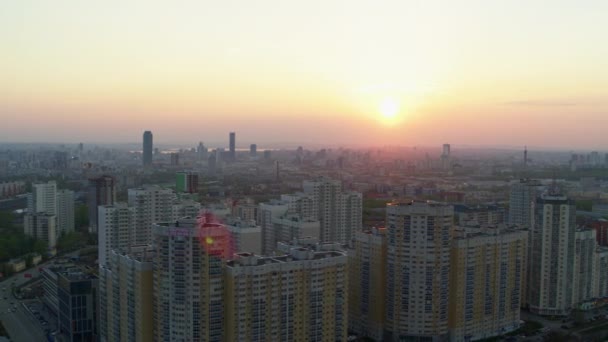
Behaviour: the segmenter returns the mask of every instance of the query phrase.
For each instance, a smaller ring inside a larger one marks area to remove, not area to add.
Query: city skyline
[[[541,1],[533,4],[521,1],[498,4],[476,1],[461,3],[394,1],[381,3],[332,1],[299,3],[267,1],[259,4],[186,2],[179,5],[160,1],[92,4],[88,3],[22,1],[0,5],[0,61],[0,115],[11,124],[0,127],[2,142],[135,142],[143,130],[150,130],[167,142],[225,141],[225,132],[237,131],[240,141],[266,145],[287,142],[297,144],[321,142],[332,145],[438,145],[448,141],[454,145],[568,147],[572,149],[600,149],[608,147],[600,138],[608,121],[606,48],[602,33],[608,29],[601,15],[608,10],[607,2],[593,1],[580,4]]]

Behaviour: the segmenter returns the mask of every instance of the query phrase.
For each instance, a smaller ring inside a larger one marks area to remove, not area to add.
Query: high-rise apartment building
[[[596,249],[594,264],[595,269],[594,272],[594,297],[599,298],[604,298],[608,297],[608,272],[605,271],[608,270],[608,247],[601,246]]]
[[[150,246],[132,246],[124,250],[113,250],[109,253],[107,265],[100,265],[99,271],[100,335],[100,341],[113,342],[127,341],[140,342],[153,341],[154,324],[153,317],[153,260],[154,252]]]
[[[246,252],[258,255],[262,254],[262,236],[261,227],[256,224],[254,220],[247,221],[236,218],[232,218],[227,220],[224,224],[225,229],[230,233],[231,250],[238,252]]]
[[[136,245],[138,241],[146,241],[146,236],[137,236],[140,234],[146,234],[146,231],[137,231],[141,226],[136,225],[136,211],[134,207],[131,207],[124,203],[115,203],[117,204],[100,206],[98,212],[99,216],[98,243],[99,265],[107,266],[109,253],[113,250],[126,249],[132,245]]]
[[[145,244],[149,244],[152,238],[151,229],[153,223],[164,222],[171,222],[173,211],[172,205],[177,197],[174,191],[170,189],[165,189],[158,186],[147,186],[142,188],[128,189],[128,205],[135,208],[135,228],[138,238],[134,243],[140,245]]]
[[[508,223],[529,227],[532,225],[533,205],[539,192],[540,186],[540,181],[529,179],[522,179],[519,181],[511,185],[509,201],[509,208]]]
[[[97,233],[98,221],[98,207],[102,205],[113,205],[116,200],[116,182],[114,177],[106,175],[103,175],[99,177],[89,179],[88,196],[87,200],[89,215],[89,231],[93,233]]]
[[[457,204],[454,208],[456,218],[456,222],[461,226],[472,224],[475,224],[483,226],[494,225],[505,223],[505,209],[496,205],[482,205],[472,206]]]
[[[448,335],[448,312],[450,261],[450,231],[453,220],[453,207],[444,204],[429,202],[412,201],[401,203],[391,203],[387,205],[388,255],[387,264],[386,341],[394,341],[412,339],[438,341],[446,339]]]
[[[529,242],[530,248],[528,263],[528,303],[531,312],[543,315],[567,315],[572,307],[573,281],[573,271],[575,255],[575,229],[576,209],[573,201],[562,195],[553,193],[543,195],[536,200],[532,229]]]
[[[468,341],[484,339],[504,334],[520,328],[520,311],[525,283],[528,230],[503,226],[490,227],[478,226],[457,227],[453,232],[453,238],[450,256],[451,262],[449,304],[449,321],[450,341]]]
[[[257,145],[255,144],[251,144],[250,147],[250,157],[254,158],[257,157]]]
[[[349,298],[348,302],[349,330],[359,335],[369,337],[377,341],[383,341],[386,312],[386,279],[387,257],[387,236],[385,228],[374,228],[370,230],[355,233],[353,247],[348,253],[349,281]]]
[[[274,221],[279,217],[285,214],[288,210],[288,203],[284,201],[274,199],[268,202],[262,203],[259,204],[257,222],[260,226],[262,230],[262,255],[269,255],[276,249],[276,245],[279,240],[274,227]]]
[[[193,200],[182,200],[177,202],[173,203],[172,208],[172,219],[169,221],[173,222],[181,218],[186,217],[197,217],[201,211],[201,207],[200,203]]]
[[[74,197],[74,192],[70,190],[58,190],[56,194],[56,204],[57,230],[58,236],[74,231],[75,227],[75,211],[74,206],[75,202]]]
[[[572,306],[574,307],[578,304],[591,299],[595,297],[594,289],[595,287],[595,261],[597,244],[595,231],[591,229],[576,229],[575,234],[575,243],[574,258],[573,277],[571,282],[572,286]]]
[[[151,131],[145,131],[143,135],[143,164],[144,166],[148,166],[152,165],[153,159],[153,135]]]
[[[237,254],[234,260],[228,261],[225,268],[225,341],[347,341],[347,291],[348,287],[347,266],[347,256],[341,251],[314,250],[302,247],[293,247],[288,255],[273,257],[261,257],[247,253]]]
[[[236,133],[234,132],[230,132],[229,135],[229,151],[230,159],[234,161],[236,158]]]
[[[49,249],[54,249],[56,245],[58,236],[57,227],[57,219],[55,215],[42,212],[34,214],[28,214],[24,216],[24,233],[35,238],[46,242]]]
[[[317,214],[317,219],[320,221],[321,229],[319,240],[323,242],[338,242],[344,244],[348,244],[353,236],[354,232],[361,229],[362,219],[362,194],[355,192],[343,192],[340,180],[320,179],[313,181],[304,181],[303,185],[304,193],[308,195],[312,198],[312,204]]]
[[[32,184],[32,192],[28,196],[28,214],[45,213],[53,215],[57,215],[57,186],[55,181],[50,181],[46,183],[36,183]]]
[[[229,237],[225,231],[216,225],[205,226],[193,219],[184,218],[174,223],[168,224],[156,223],[153,227],[153,243],[155,247],[154,268],[154,341],[224,341],[223,321],[225,303],[223,299],[223,259],[230,255],[229,246]]]

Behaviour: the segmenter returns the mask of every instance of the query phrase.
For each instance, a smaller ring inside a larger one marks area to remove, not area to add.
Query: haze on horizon
[[[606,42],[608,2],[604,1],[445,1],[355,1],[333,0],[291,1],[114,1],[20,0],[0,4],[0,142],[138,142],[144,130],[153,130],[156,141],[192,144],[199,141],[224,141],[229,131],[238,131],[238,141],[254,141],[261,145],[283,142],[371,145],[438,145],[445,142],[472,145],[537,146],[600,149],[608,147],[605,137],[608,124],[608,46]]]

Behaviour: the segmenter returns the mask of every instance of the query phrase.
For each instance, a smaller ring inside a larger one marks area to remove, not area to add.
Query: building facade
[[[520,181],[511,185],[509,201],[509,210],[508,223],[522,226],[531,227],[532,221],[532,217],[534,213],[533,209],[533,205],[539,192],[540,182],[536,180],[528,179],[521,179]]]
[[[154,266],[154,341],[224,341],[223,321],[224,317],[223,284],[223,260],[230,254],[228,234],[216,225],[204,226],[195,219],[185,218],[171,224],[153,224],[153,243],[155,247]]]
[[[528,235],[528,231],[504,226],[480,227],[459,227],[454,230],[450,257],[451,261],[450,281],[449,320],[450,341],[472,341],[502,335],[519,328],[520,324],[520,311],[525,283],[525,273]]]
[[[89,216],[89,231],[93,233],[97,233],[98,221],[98,207],[104,205],[113,205],[116,201],[116,182],[114,177],[106,175],[89,179],[88,197],[87,200]]]
[[[402,203],[391,203],[387,205],[388,250],[387,254],[386,327],[385,341],[409,340],[442,341],[448,339],[448,311],[450,263],[450,231],[453,220],[453,206],[432,202],[411,201]]]
[[[227,262],[225,272],[225,341],[347,341],[347,297],[348,282],[346,253],[339,251],[318,251],[301,247],[291,249],[289,255],[274,257],[261,257],[248,253],[237,254],[234,260]]]
[[[387,258],[387,232],[385,228],[374,228],[367,231],[356,232],[352,249],[348,252],[349,282],[349,304],[348,308],[349,330],[359,335],[366,336],[378,341],[382,341],[384,332],[386,308],[386,280]]]
[[[528,262],[528,302],[530,311],[537,314],[546,315],[567,315],[572,307],[572,303],[575,249],[575,229],[576,209],[574,203],[565,196],[556,194],[546,194],[538,198],[535,203],[535,212],[529,244],[530,248]]]
[[[100,341],[127,341],[140,342],[153,341],[154,324],[153,319],[153,259],[154,253],[151,246],[132,246],[127,250],[112,250],[108,256],[108,262],[106,266],[100,265],[99,276],[100,311]]]
[[[153,161],[153,135],[151,131],[145,131],[143,135],[143,165],[146,166],[151,166]]]

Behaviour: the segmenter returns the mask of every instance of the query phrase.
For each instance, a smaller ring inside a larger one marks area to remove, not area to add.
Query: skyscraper
[[[403,203],[390,203],[387,207],[388,242],[387,281],[387,290],[386,341],[415,340],[442,341],[448,338],[448,312],[450,261],[450,230],[453,220],[453,207],[441,203],[411,201]]]
[[[235,160],[236,159],[235,140],[236,136],[235,132],[230,132],[229,135],[229,148],[230,158],[231,160]]]
[[[576,209],[573,201],[562,195],[553,193],[544,195],[536,199],[533,222],[533,226],[530,236],[530,249],[528,261],[528,300],[530,311],[537,314],[546,315],[567,315],[572,307],[573,279],[573,271],[575,256],[575,231]]]
[[[145,131],[143,135],[143,164],[144,166],[148,166],[152,165],[153,157],[152,153],[153,151],[153,135],[151,131]]]
[[[115,179],[111,176],[103,175],[102,176],[89,179],[88,197],[87,201],[89,214],[89,232],[96,233],[98,229],[98,207],[104,205],[114,205],[116,198]]]
[[[255,144],[251,144],[250,147],[250,157],[254,158],[257,157],[257,145]]]
[[[509,208],[508,223],[527,227],[531,227],[532,221],[533,211],[532,207],[538,193],[539,193],[540,183],[538,180],[526,179],[521,179],[520,181],[511,185],[509,201]]]

